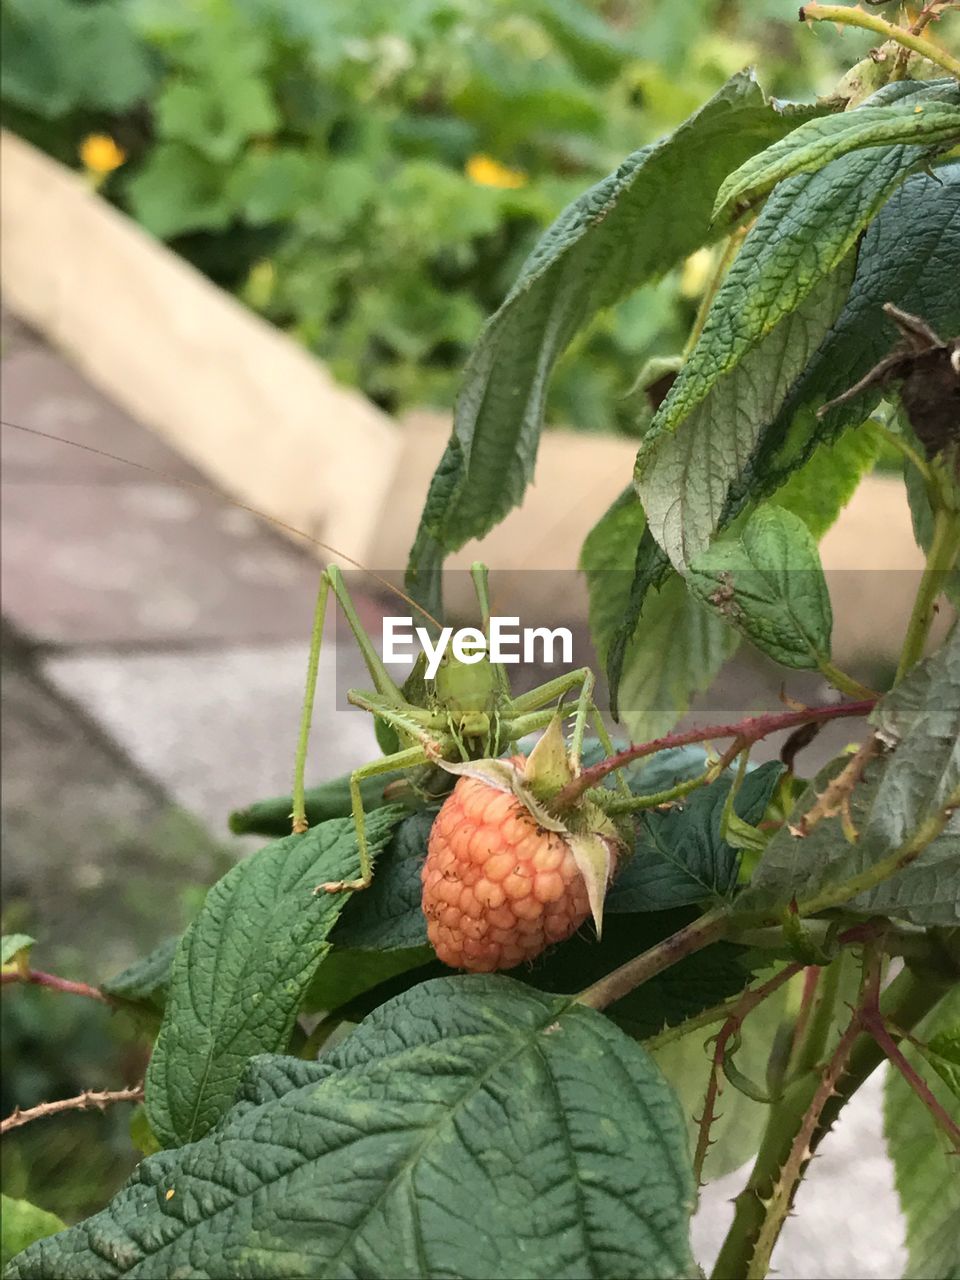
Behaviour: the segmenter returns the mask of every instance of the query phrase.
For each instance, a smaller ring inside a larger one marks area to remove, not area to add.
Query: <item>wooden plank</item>
[[[0,144],[3,290],[12,308],[62,349],[87,377],[128,412],[156,430],[227,492],[272,516],[326,540],[360,560],[369,558],[403,448],[397,424],[358,392],[339,386],[313,356],[216,286],[92,191],[84,179],[4,130]]]

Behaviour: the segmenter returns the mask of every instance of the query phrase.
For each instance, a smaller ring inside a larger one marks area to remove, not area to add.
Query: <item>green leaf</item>
[[[187,231],[220,231],[227,227],[233,215],[233,208],[225,188],[224,170],[185,144],[171,142],[158,144],[151,152],[144,166],[130,181],[127,188],[134,215],[148,230],[161,239],[167,239]]]
[[[362,894],[352,895],[330,938],[338,947],[381,950],[416,948],[427,945],[426,922],[421,909],[422,886],[420,876],[430,832],[436,813],[435,809],[406,816],[396,828],[382,855],[371,887]]]
[[[173,936],[164,940],[145,957],[100,985],[105,994],[144,1007],[149,1013],[162,1014],[166,1004],[176,952],[180,942],[180,936]]]
[[[152,1129],[164,1146],[193,1142],[217,1123],[230,1103],[247,1060],[255,1054],[280,1050],[287,1046],[301,1000],[330,945],[329,934],[347,902],[347,894],[314,894],[315,886],[327,880],[349,879],[357,874],[356,835],[352,819],[336,819],[298,835],[277,840],[232,869],[209,892],[200,915],[185,933],[176,954],[164,1018],[146,1075],[146,1108]],[[400,815],[397,809],[384,809],[367,816],[367,835],[372,856],[383,847]]]
[[[781,665],[796,668],[817,669],[830,655],[832,616],[829,595],[815,539],[802,518],[770,503],[756,509],[739,533],[723,535],[692,561],[685,579],[694,595]]]
[[[738,852],[722,835],[723,810],[734,780],[727,774],[706,787],[697,789],[679,806],[664,812],[643,812],[637,821],[637,839],[633,855],[612,886],[607,901],[608,912],[638,912],[655,911],[730,896],[735,888],[740,858]],[[734,801],[734,811],[743,821],[755,825],[763,817],[783,768],[778,762],[771,762],[747,773]]]
[[[482,537],[519,501],[533,473],[549,378],[556,359],[591,316],[683,258],[710,236],[710,209],[723,177],[750,154],[787,133],[802,115],[782,112],[765,98],[750,74],[736,75],[716,96],[671,135],[630,155],[618,170],[570,205],[537,244],[505,301],[485,327],[468,362],[456,408],[453,433],[431,483],[408,568],[408,582],[429,603],[438,607],[439,583],[436,578],[445,555],[473,537]],[[807,115],[824,108],[804,108]]]
[[[931,174],[915,174],[897,189],[867,228],[858,252],[857,269],[845,304],[763,438],[741,482],[733,486],[724,523],[759,493],[770,493],[803,464],[814,465],[812,456],[847,427],[860,425],[877,406],[884,389],[876,383],[819,417],[816,409],[862,380],[901,340],[899,331],[881,307],[888,300],[912,314],[920,315],[938,332],[947,336],[960,332],[960,290],[944,287],[944,281],[960,277],[960,162],[940,166]]]
[[[0,1197],[0,1266],[6,1267],[9,1261],[35,1242],[41,1240],[65,1229],[65,1225],[59,1217],[23,1199],[14,1199],[3,1193]]]
[[[589,533],[581,551],[580,565],[587,577],[591,633],[608,675],[611,711],[616,720],[623,718],[634,740],[667,732],[686,710],[694,694],[710,686],[721,665],[737,646],[738,638],[691,597],[648,531],[641,503],[632,488],[623,492]],[[684,637],[684,643],[667,643],[669,633]]]
[[[531,10],[572,64],[587,80],[602,84],[617,76],[627,62],[641,56],[638,47],[609,23],[576,0],[535,0]]]
[[[754,954],[741,946],[719,943],[682,960],[640,986],[604,1011],[635,1038],[644,1039],[660,1031],[664,1026],[677,1024],[743,989],[752,978]],[[573,995],[638,954],[654,946],[698,917],[697,909],[686,907],[664,911],[628,913],[616,912],[606,916],[601,942],[584,930],[527,965],[515,970],[511,976],[540,990]]]
[[[776,184],[794,174],[815,171],[854,150],[892,144],[939,144],[944,150],[960,139],[960,108],[949,103],[933,101],[929,103],[885,106],[866,106],[834,116],[808,121],[762,152],[751,157],[724,181],[718,194],[713,216],[716,222],[735,220],[765,197]]]
[[[781,234],[780,225],[786,214],[778,201],[779,187],[753,228],[711,308],[703,334],[652,425],[638,455],[634,479],[653,536],[681,573],[706,549],[721,526],[729,495],[794,381],[816,349],[846,297],[853,274],[853,259],[830,261],[831,271],[805,289],[799,286],[810,279],[810,268],[799,263],[801,242]],[[785,257],[785,246],[794,247],[794,266],[778,260],[770,273],[763,259],[762,242],[750,243],[757,233],[767,236],[772,258]],[[788,202],[799,217],[803,204],[798,193]],[[674,392],[680,405],[686,391],[686,407],[674,411]],[[774,291],[772,278],[788,281]],[[776,227],[764,220],[776,217]],[[756,300],[769,300],[765,309]]]
[[[722,666],[735,650],[739,639],[729,627],[691,595],[680,575],[671,574],[662,589],[647,595],[640,618],[623,653],[617,693],[617,713],[636,742],[652,738],[669,731],[688,708],[694,695],[710,686]]]
[[[922,1050],[924,1057],[942,1078],[956,1099],[960,1100],[960,1013],[953,1024],[937,1034],[929,1040]]]
[[[856,240],[900,183],[932,154],[930,147],[895,145],[851,153],[810,174],[797,174],[778,185],[765,205],[716,296],[698,342],[654,420],[638,454],[635,480],[654,538],[681,570],[727,521],[732,498],[739,493],[743,502],[758,495],[756,453],[792,385],[817,349],[846,298],[853,270]],[[960,100],[956,88],[918,89],[900,86],[913,102],[926,102],[933,92],[951,101]]]
[[[956,1226],[960,1216],[960,1180],[956,1175],[956,1156],[950,1153],[947,1138],[937,1127],[925,1106],[899,1072],[889,1069],[885,1084],[884,1119],[888,1149],[894,1165],[896,1185],[907,1224],[908,1263],[905,1280],[927,1280],[928,1276],[954,1280],[960,1276],[960,1237]],[[960,1024],[960,993],[955,989],[947,994],[934,1011],[914,1030],[919,1039],[935,1038],[941,1031],[953,1035]],[[929,1078],[930,1088],[944,1108],[960,1123],[960,1104],[945,1083]],[[903,1040],[901,1048],[914,1067],[925,1075],[919,1052]]]
[[[6,966],[15,962],[20,953],[27,951],[35,944],[36,939],[23,933],[16,933],[0,937],[0,965]]]
[[[633,527],[636,532],[631,572],[622,572],[629,544],[626,539],[617,559],[609,565],[603,561],[603,549],[608,527],[615,544],[617,527],[605,524],[615,514],[616,502],[587,539],[593,541],[589,564],[584,553],[590,591],[591,626],[599,651],[605,654],[612,708],[617,712],[622,671],[637,661],[643,666],[645,651],[635,633],[646,608],[656,611],[649,593],[675,575],[665,555],[646,530],[641,505],[634,496]],[[879,435],[871,425],[849,433],[834,445],[821,448],[776,492],[776,501],[802,518],[817,539],[830,527],[853,492],[862,473],[870,468],[879,447]],[[720,639],[713,653],[713,666],[690,672],[693,679],[710,684],[725,655],[722,645],[736,640],[728,628],[716,628]],[[676,704],[678,717],[689,703],[678,685]],[[621,574],[590,572],[595,564],[598,570],[618,568]],[[626,514],[622,515],[624,534],[629,530]],[[618,501],[630,510],[625,494]],[[643,733],[642,724],[635,731],[635,737]]]
[[[157,100],[155,108],[159,135],[166,140],[194,147],[213,163],[223,165],[236,160],[246,141],[252,137],[272,133],[280,123],[266,80],[246,73],[223,80],[215,77],[196,84],[177,79],[169,82]]]
[[[131,1115],[129,1128],[131,1141],[136,1149],[143,1155],[152,1155],[163,1149],[152,1130],[147,1117],[146,1108],[141,1104],[135,1107]]]
[[[778,506],[800,517],[815,539],[819,540],[832,525],[851,497],[863,475],[872,469],[881,448],[882,437],[872,422],[866,422],[859,427],[849,430],[833,443],[825,443],[776,491],[774,500]]]
[[[429,945],[385,950],[370,949],[366,950],[335,946],[320,964],[303,1002],[303,1012],[333,1012],[353,1003],[370,991],[434,960],[435,954]]]
[[[588,534],[581,550],[579,567],[586,575],[589,598],[589,618],[592,638],[602,660],[606,662],[609,646],[621,622],[629,601],[638,546],[647,526],[642,506],[632,487],[627,487],[619,496]]]
[[[124,112],[145,97],[152,85],[153,73],[147,51],[123,13],[113,4],[82,5],[62,0],[5,0],[0,15],[3,98],[52,121],[80,108]]]
[[[804,792],[787,824],[771,839],[760,860],[750,886],[737,903],[747,910],[784,909],[795,897],[801,905],[827,889],[843,886],[904,846],[928,820],[950,808],[960,784],[960,635],[956,631],[941,650],[914,668],[878,705],[873,721],[893,747],[886,762],[869,765],[866,780],[855,787],[850,800],[850,816],[859,836],[854,844],[847,841],[839,816],[821,819],[804,838],[793,833],[823,791],[848,762],[844,757],[828,766]],[[956,923],[960,916],[960,827],[955,815],[946,829],[915,860],[874,887],[848,899],[854,910],[906,918],[922,924]]]
[[[240,1100],[213,1133],[184,1149],[147,1158],[107,1209],[48,1245],[37,1245],[16,1263],[10,1280],[139,1274],[208,1277],[431,1277],[693,1276],[688,1237],[694,1194],[684,1123],[675,1097],[646,1052],[595,1011],[499,977],[445,978],[425,984],[380,1008],[318,1064],[265,1056],[253,1065]]]

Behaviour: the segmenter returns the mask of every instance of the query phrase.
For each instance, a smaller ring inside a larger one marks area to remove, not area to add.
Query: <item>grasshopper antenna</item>
[[[357,560],[325,542],[283,521],[216,489],[210,485],[171,475],[159,469],[109,451],[4,419],[0,419],[0,425],[112,460],[159,477],[173,484],[194,489],[225,500],[235,507],[253,515],[340,559],[369,576],[388,591],[399,598],[440,630],[443,626],[424,608],[401,589]]]

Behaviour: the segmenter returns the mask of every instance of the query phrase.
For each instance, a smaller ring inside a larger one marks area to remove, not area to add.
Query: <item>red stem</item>
[[[794,1028],[793,1041],[791,1056],[795,1055],[798,1050],[803,1038],[815,1000],[821,974],[821,968],[812,964],[804,971],[804,987],[801,999],[800,1007]]]
[[[930,1113],[936,1124],[947,1134],[954,1146],[956,1154],[960,1154],[960,1127],[936,1098],[926,1082],[906,1058],[888,1029],[880,1005],[879,964],[865,986],[863,1002],[859,1014],[859,1024],[873,1039],[891,1063],[901,1074]]]
[[[746,990],[733,1009],[714,1039],[714,1049],[703,1111],[699,1123],[697,1144],[693,1165],[698,1185],[703,1186],[702,1172],[711,1141],[709,1136],[715,1117],[716,1102],[720,1092],[720,1078],[729,1040],[740,1028],[747,1015],[768,997],[804,968],[800,963],[791,963],[773,977],[758,987]]]
[[[9,983],[26,983],[45,987],[62,992],[86,997],[105,1003],[111,1003],[106,995],[98,988],[86,983],[69,980],[50,973],[30,969],[25,971],[13,970],[0,973],[0,983],[5,985]]]
[[[864,1010],[861,1015],[861,1024],[874,1039],[887,1058],[902,1075],[921,1101],[927,1108],[937,1125],[947,1134],[954,1146],[956,1154],[960,1154],[960,1127],[936,1098],[923,1078],[905,1057],[894,1039],[890,1034],[879,1011]]]
[[[589,789],[597,785],[611,772],[633,761],[664,750],[724,738],[735,738],[740,745],[738,751],[773,733],[794,728],[804,724],[848,717],[860,717],[868,715],[875,705],[875,698],[860,701],[747,718],[738,722],[679,731],[643,744],[632,745],[585,770],[565,786],[554,799],[554,805],[558,810],[571,806]]]

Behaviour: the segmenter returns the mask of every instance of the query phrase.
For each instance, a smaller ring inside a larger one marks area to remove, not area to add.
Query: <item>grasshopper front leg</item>
[[[367,778],[398,769],[408,768],[427,763],[429,758],[426,751],[420,745],[405,749],[360,767],[351,773],[349,782],[352,814],[356,831],[360,873],[358,879],[327,882],[318,886],[313,892],[340,892],[368,889],[372,881],[372,869],[365,829],[365,819],[360,784]]]

